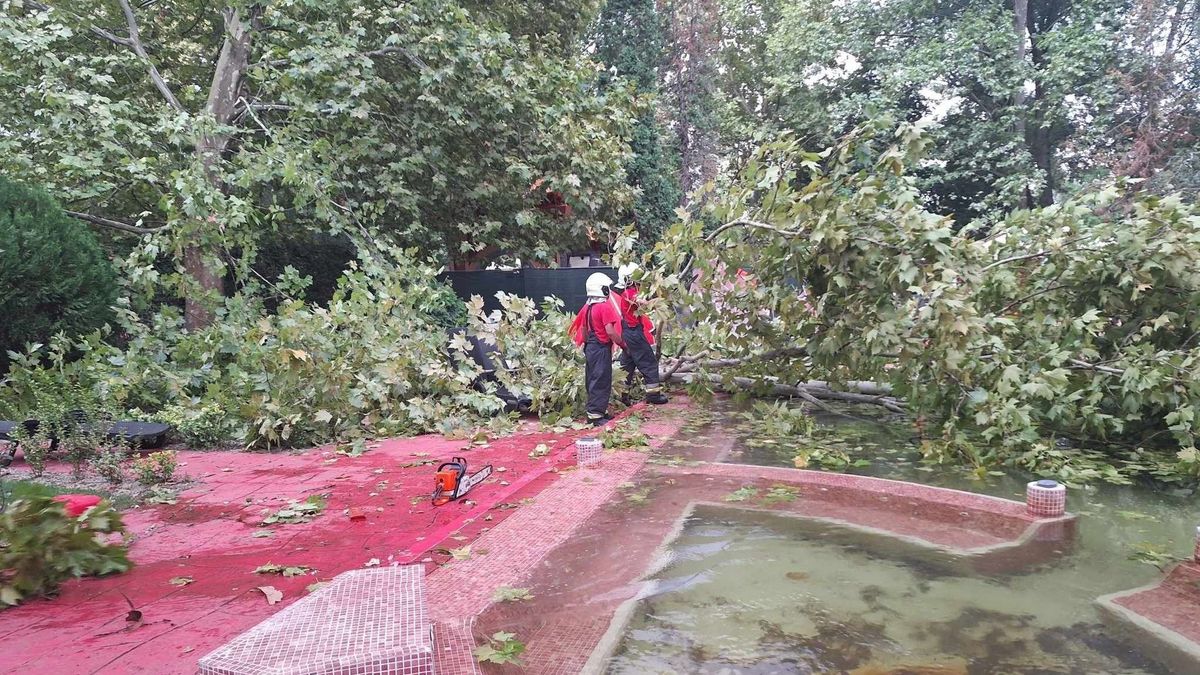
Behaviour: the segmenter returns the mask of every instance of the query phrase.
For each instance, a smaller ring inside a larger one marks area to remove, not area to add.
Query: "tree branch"
[[[157,233],[169,229],[171,225],[165,225],[149,228],[141,227],[101,217],[83,213],[71,211],[64,211],[67,215],[86,222],[118,230],[141,235]]]
[[[717,236],[734,227],[745,227],[753,229],[759,229],[786,236],[795,236],[803,233],[798,230],[788,230],[776,227],[762,222],[745,219],[739,219],[722,225],[705,237],[705,241],[710,242],[714,240]]]
[[[731,386],[739,390],[750,390],[767,386],[772,396],[801,398],[805,400],[815,399],[840,401],[854,403],[876,405],[896,413],[905,413],[903,402],[890,396],[871,395],[833,390],[825,386],[818,386],[815,382],[803,383],[794,386],[780,383],[771,378],[760,380],[744,377],[725,378],[717,374],[687,373],[678,373],[669,378],[673,381],[689,383],[697,379],[717,386]]]
[[[142,59],[146,66],[151,79],[156,87],[172,107],[179,112],[185,112],[183,107],[170,89],[165,80],[149,57],[141,41],[136,16],[128,0],[118,0],[125,17],[129,33],[129,45],[134,51],[138,57]]]
[[[1119,376],[1124,375],[1125,371],[1120,369],[1091,363],[1078,359],[1069,359],[1068,361],[1077,369],[1085,369]]]
[[[422,70],[429,70],[430,66],[404,46],[388,46],[377,49],[357,53],[351,56],[365,57],[370,58],[379,57],[398,53],[406,57],[409,61]],[[272,67],[288,65],[293,61],[283,57],[282,59],[272,59],[259,61],[250,65],[253,67]]]
[[[104,29],[97,26],[91,26],[89,30],[94,34],[121,46],[132,49],[134,47],[133,43],[129,39],[120,37]]]
[[[117,45],[130,49],[142,60],[148,69],[148,73],[153,83],[172,108],[179,112],[185,111],[150,58],[140,40],[140,34],[135,14],[128,0],[118,0],[125,18],[129,34],[128,38],[120,37],[107,30],[95,25],[89,26],[89,32]],[[40,11],[50,11],[52,7],[36,0],[23,0],[26,5]]]
[[[1035,253],[1018,255],[995,261],[981,268],[980,273],[986,272],[996,267],[1011,263],[1043,257],[1056,253],[1065,251],[1068,245],[1081,241],[1084,237],[1080,236],[1063,242],[1058,248],[1039,251]],[[1087,250],[1085,249],[1076,249],[1079,250]]]
[[[981,273],[1006,264],[1048,256],[1054,251],[1044,250],[1036,253],[1013,256],[996,261],[985,266],[980,271]]]
[[[998,316],[1006,314],[1011,310],[1038,296],[1068,287],[1068,284],[1059,284],[1031,293],[1023,297],[1013,301],[994,314]]]
[[[799,358],[807,356],[807,351],[800,347],[786,347],[738,358],[711,359],[703,361],[699,360],[705,353],[689,358],[681,358],[673,363],[668,362],[669,375],[678,371],[687,372],[693,370],[697,367],[712,368],[734,367],[757,361],[768,361],[780,358]]]

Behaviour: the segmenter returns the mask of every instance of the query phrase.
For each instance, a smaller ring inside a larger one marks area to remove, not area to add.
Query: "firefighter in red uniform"
[[[649,317],[641,314],[637,299],[638,283],[632,278],[639,270],[634,263],[620,266],[618,273],[618,284],[612,288],[611,295],[620,311],[621,319],[621,330],[625,344],[620,359],[621,368],[625,371],[627,384],[632,385],[636,372],[641,372],[645,383],[646,401],[655,404],[665,404],[669,399],[663,394],[658,361],[654,348],[653,325]]]
[[[575,343],[583,348],[585,357],[585,378],[587,397],[586,409],[588,421],[595,426],[603,425],[612,419],[607,413],[612,387],[612,367],[613,345],[627,348],[622,336],[620,314],[616,304],[609,298],[613,281],[604,273],[594,273],[586,281],[587,300],[570,327],[569,332]]]

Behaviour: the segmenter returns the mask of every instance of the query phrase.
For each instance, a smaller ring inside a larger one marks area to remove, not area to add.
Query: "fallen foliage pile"
[[[1061,204],[955,230],[951,220],[926,210],[910,168],[920,163],[930,139],[919,127],[877,124],[860,128],[824,152],[808,152],[796,138],[784,137],[763,146],[742,168],[733,184],[711,198],[701,215],[676,225],[643,261],[646,268],[663,270],[646,283],[677,358],[666,369],[698,390],[722,389],[801,397],[818,405],[829,399],[871,403],[912,413],[929,459],[966,461],[982,472],[998,465],[1058,475],[1071,480],[1103,479],[1121,483],[1138,474],[1179,482],[1200,476],[1195,434],[1200,430],[1200,212],[1193,205],[1115,185],[1082,194]]]

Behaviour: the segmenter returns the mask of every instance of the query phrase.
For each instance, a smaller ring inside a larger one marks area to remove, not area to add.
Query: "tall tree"
[[[718,171],[718,127],[716,93],[720,17],[718,0],[665,0],[664,5],[669,21],[670,43],[668,67],[663,79],[674,108],[673,120],[678,141],[681,165],[681,185],[685,201],[696,190],[715,178]]]
[[[1106,170],[1101,159],[1117,93],[1115,73],[1126,0],[1050,0],[1034,3],[1000,3],[987,0],[948,2],[905,0],[883,3],[860,0],[836,4],[801,0],[770,3],[779,13],[767,39],[767,57],[757,79],[767,83],[767,108],[757,117],[765,126],[795,130],[815,143],[828,143],[861,121],[881,115],[912,121],[924,118],[934,126],[935,152],[916,172],[932,207],[964,223],[993,209],[1051,203],[1066,186],[1079,184]]]
[[[64,0],[51,6],[29,0],[4,0],[0,14],[0,170],[46,183],[62,196],[76,218],[148,237],[146,248],[169,251],[178,271],[171,279],[184,299],[189,327],[209,323],[225,275],[246,270],[259,237],[275,228],[300,226],[353,234],[366,243],[380,232],[449,259],[491,247],[542,258],[593,230],[607,228],[629,199],[619,171],[627,159],[630,119],[627,99],[594,91],[594,66],[581,56],[541,47],[543,36],[510,32],[499,16],[476,16],[450,0],[405,3],[286,0],[212,5],[186,0],[136,4],[128,0]],[[545,197],[529,187],[535,184],[562,194],[575,214],[567,219],[537,209]]]
[[[604,80],[608,81],[615,77],[630,82],[642,100],[642,107],[634,127],[631,148],[633,155],[626,168],[627,182],[638,191],[630,216],[638,231],[643,244],[653,244],[674,217],[674,211],[680,200],[678,165],[672,146],[666,142],[666,130],[659,120],[659,90],[660,70],[665,54],[665,25],[656,8],[655,0],[609,0],[602,9],[594,30],[595,55],[607,68]]]
[[[1140,178],[1154,178],[1166,168],[1168,174],[1157,178],[1168,188],[1185,187],[1191,177],[1174,176],[1170,168],[1176,151],[1189,146],[1194,150],[1200,130],[1200,3],[1196,0],[1139,0],[1133,4],[1122,62],[1120,86],[1128,95],[1121,107],[1120,121],[1117,127],[1129,140],[1125,154],[1116,165],[1119,173]]]

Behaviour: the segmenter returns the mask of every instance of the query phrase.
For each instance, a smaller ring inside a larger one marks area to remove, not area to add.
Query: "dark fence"
[[[490,311],[501,308],[495,294],[501,291],[514,295],[529,298],[540,304],[545,297],[552,296],[563,300],[565,311],[576,312],[584,305],[586,299],[585,282],[589,275],[599,272],[606,274],[615,281],[617,272],[612,267],[588,267],[578,268],[538,269],[530,268],[508,271],[453,271],[443,273],[442,277],[460,298],[467,300],[474,295],[480,296],[484,301],[485,310]]]

